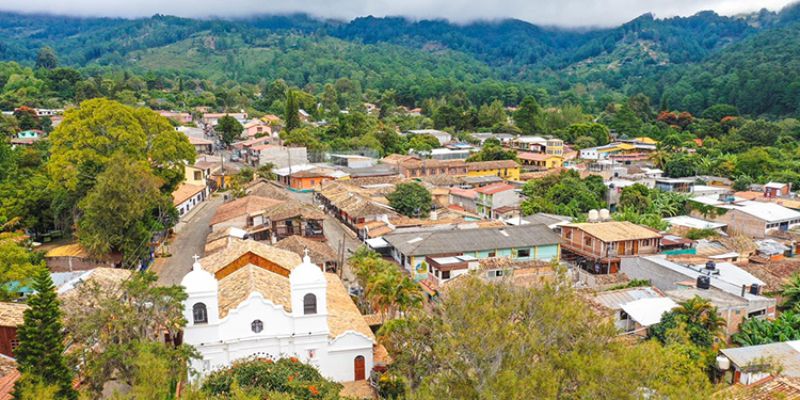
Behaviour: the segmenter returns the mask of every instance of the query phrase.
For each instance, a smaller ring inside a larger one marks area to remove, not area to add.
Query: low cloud
[[[645,13],[652,12],[658,17],[685,16],[704,10],[713,10],[721,14],[729,15],[766,8],[773,10],[780,9],[793,0],[497,0],[493,1],[479,0],[203,0],[28,0],[21,1],[0,0],[0,10],[33,13],[45,13],[81,16],[142,17],[160,14],[199,18],[216,17],[221,18],[250,16],[264,14],[285,14],[301,12],[317,17],[348,20],[361,16],[403,16],[416,19],[443,18],[459,23],[477,20],[489,20],[507,18],[516,18],[542,25],[553,25],[565,27],[612,26],[625,22]]]

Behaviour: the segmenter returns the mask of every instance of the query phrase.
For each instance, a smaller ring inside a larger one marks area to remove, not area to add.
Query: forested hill
[[[440,94],[449,88],[498,82],[513,83],[525,92],[540,87],[551,102],[578,101],[589,108],[641,92],[665,107],[699,112],[714,103],[734,103],[744,114],[781,116],[799,113],[800,91],[796,90],[800,7],[796,5],[777,13],[764,11],[745,16],[725,17],[707,11],[688,17],[657,19],[648,14],[615,28],[576,31],[541,27],[517,20],[482,22],[459,25],[440,20],[411,21],[401,18],[358,18],[349,22],[321,21],[303,15],[259,17],[245,20],[197,20],[165,16],[136,19],[84,18],[0,13],[0,59],[32,65],[41,46],[53,47],[61,64],[95,72],[121,68],[224,82],[228,80],[255,83],[266,80],[282,79],[297,86],[327,83],[346,76],[366,89],[397,90],[402,100],[413,101]],[[775,88],[781,95],[773,97],[763,88]]]

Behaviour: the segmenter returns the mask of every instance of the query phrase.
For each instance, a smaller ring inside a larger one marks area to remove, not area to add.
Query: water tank
[[[699,289],[709,289],[711,280],[709,276],[705,275],[699,275],[696,282],[696,287]]]
[[[598,222],[599,220],[599,214],[597,210],[593,209],[589,211],[588,216],[588,221],[591,222]]]
[[[750,294],[757,295],[759,295],[760,289],[760,285],[755,283],[750,286]]]
[[[705,265],[707,270],[715,270],[716,265],[714,261],[707,261]]]
[[[720,356],[716,357],[716,362],[717,368],[721,371],[726,371],[731,368],[730,367],[730,361],[727,357],[723,356]]]
[[[599,216],[601,221],[608,221],[612,218],[610,218],[610,213],[608,209],[601,209],[599,212]]]

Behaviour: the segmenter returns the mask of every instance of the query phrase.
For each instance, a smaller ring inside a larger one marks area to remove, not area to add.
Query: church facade
[[[187,323],[184,333],[184,342],[195,347],[201,357],[192,361],[192,367],[200,376],[229,365],[236,360],[251,357],[277,358],[294,357],[317,368],[324,377],[341,382],[366,379],[373,366],[375,338],[338,277],[333,274],[325,273],[306,256],[302,261],[296,254],[253,241],[239,241],[225,250],[194,262],[192,271],[181,281],[188,295],[184,305],[184,313]]]

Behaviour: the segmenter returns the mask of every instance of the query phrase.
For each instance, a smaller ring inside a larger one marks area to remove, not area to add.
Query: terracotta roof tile
[[[9,327],[16,327],[23,324],[23,317],[24,311],[28,309],[27,305],[18,303],[0,302],[0,326]]]
[[[215,225],[246,214],[248,215],[257,212],[264,211],[283,202],[284,201],[249,195],[238,199],[234,200],[219,207],[209,225]]]

